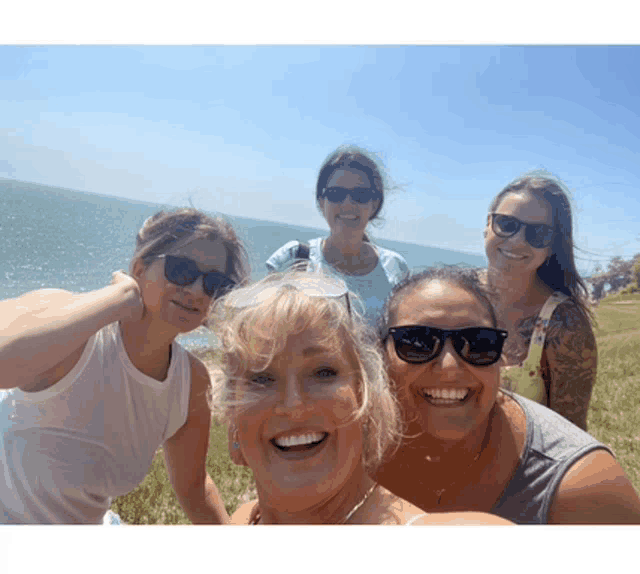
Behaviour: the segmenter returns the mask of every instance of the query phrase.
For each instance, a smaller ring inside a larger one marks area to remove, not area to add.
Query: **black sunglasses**
[[[347,196],[350,196],[354,202],[364,204],[375,199],[379,198],[379,194],[375,189],[367,188],[357,188],[349,189],[341,187],[332,187],[322,189],[321,198],[325,198],[332,203],[341,203],[345,201]]]
[[[165,260],[164,269],[166,279],[172,283],[181,286],[192,285],[202,274],[204,291],[208,297],[220,297],[236,285],[234,281],[219,271],[204,272],[199,269],[197,263],[188,257],[168,255],[162,255],[158,257]]]
[[[483,327],[473,327],[455,330],[446,330],[425,326],[410,325],[390,328],[384,340],[389,336],[393,337],[395,349],[399,358],[407,363],[420,364],[426,363],[434,359],[441,354],[447,338],[451,338],[455,351],[466,362],[475,366],[487,366],[496,363],[500,358],[503,346],[508,334],[505,330]]]
[[[543,248],[547,246],[551,243],[554,232],[554,227],[544,224],[534,224],[526,223],[512,216],[495,213],[492,213],[492,229],[495,234],[504,238],[515,235],[524,225],[525,229],[525,238],[530,245],[535,248]]]

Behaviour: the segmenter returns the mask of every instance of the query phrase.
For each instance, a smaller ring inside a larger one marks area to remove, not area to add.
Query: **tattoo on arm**
[[[557,308],[549,324],[543,354],[544,377],[549,386],[549,407],[585,431],[588,408],[597,371],[597,352],[596,341],[589,321],[573,302],[567,301]]]

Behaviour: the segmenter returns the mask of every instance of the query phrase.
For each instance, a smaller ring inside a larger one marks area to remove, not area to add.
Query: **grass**
[[[640,493],[640,294],[609,296],[601,301],[596,310],[597,325],[595,330],[599,357],[598,372],[588,415],[588,431],[599,440],[611,447],[636,490]],[[162,454],[158,452],[147,476],[137,489],[113,501],[112,508],[128,524],[191,524],[181,508],[169,483]],[[236,467],[229,458],[226,426],[213,420],[211,431],[207,468],[218,488],[230,514],[241,504],[255,497],[255,487],[251,471],[244,467]],[[207,354],[203,358],[211,360],[213,355]]]

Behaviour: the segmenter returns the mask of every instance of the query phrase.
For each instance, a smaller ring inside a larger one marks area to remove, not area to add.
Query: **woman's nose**
[[[286,414],[290,416],[294,416],[304,411],[305,406],[305,402],[302,389],[299,380],[295,377],[290,377],[287,380],[283,388],[275,411],[279,414]]]
[[[456,351],[450,338],[447,338],[442,352],[437,360],[442,371],[452,373],[454,373],[463,368],[463,361]]]

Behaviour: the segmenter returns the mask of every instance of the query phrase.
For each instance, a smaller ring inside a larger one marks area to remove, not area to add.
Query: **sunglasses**
[[[309,273],[295,277],[283,276],[269,283],[258,283],[235,292],[227,299],[227,304],[237,309],[257,306],[275,297],[284,290],[288,289],[301,291],[306,295],[313,298],[317,297],[333,299],[343,298],[349,315],[352,316],[352,305],[347,287],[342,281],[325,278],[316,274]]]
[[[208,297],[220,297],[235,286],[237,283],[219,271],[204,272],[199,269],[197,263],[191,259],[183,256],[163,255],[158,257],[164,260],[164,270],[166,279],[170,282],[176,285],[183,286],[192,285],[202,274],[204,291]]]
[[[495,213],[492,213],[492,229],[494,233],[500,237],[506,238],[515,235],[524,225],[525,229],[525,237],[527,242],[534,248],[543,248],[547,246],[551,243],[554,232],[554,227],[544,224],[532,224],[526,223],[512,216]]]
[[[488,366],[497,362],[500,358],[503,346],[508,334],[505,330],[483,327],[473,327],[455,330],[446,330],[425,326],[415,326],[391,327],[384,341],[390,336],[394,339],[395,350],[399,358],[407,363],[420,364],[430,362],[441,354],[447,338],[451,339],[455,352],[466,362],[475,366]]]
[[[343,203],[348,195],[356,203],[364,204],[379,198],[379,194],[375,189],[367,188],[357,188],[349,189],[341,187],[332,187],[322,189],[321,198],[325,198],[332,203]]]

